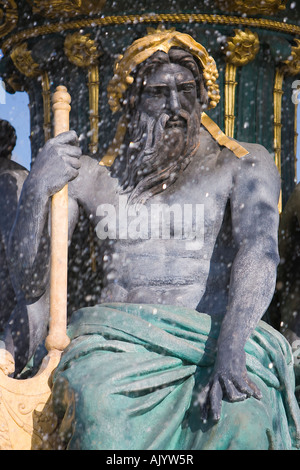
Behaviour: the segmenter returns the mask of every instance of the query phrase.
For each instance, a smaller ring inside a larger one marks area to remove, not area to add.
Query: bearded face
[[[126,164],[119,178],[121,185],[125,191],[129,192],[131,201],[145,202],[149,197],[162,191],[176,180],[180,172],[186,167],[199,144],[199,137],[201,117],[201,107],[197,99],[197,88],[195,78],[190,69],[176,63],[164,63],[157,67],[154,72],[143,76],[142,92],[131,116],[128,128],[128,140],[126,152],[124,158]]]

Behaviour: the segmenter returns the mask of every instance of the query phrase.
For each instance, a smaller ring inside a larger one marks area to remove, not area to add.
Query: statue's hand
[[[202,390],[198,396],[197,401],[200,407],[202,420],[207,421],[210,415],[214,421],[219,421],[221,416],[222,400],[225,399],[232,402],[242,401],[250,397],[261,399],[261,392],[257,387],[250,379],[247,373],[245,362],[245,354],[244,351],[232,357],[217,358],[214,370],[208,384]]]
[[[80,159],[82,152],[79,146],[79,139],[74,131],[69,131],[61,134],[56,137],[49,140],[41,150],[37,156],[30,173],[30,180],[33,185],[49,197],[63,188],[66,184],[74,179],[78,176],[81,164]]]

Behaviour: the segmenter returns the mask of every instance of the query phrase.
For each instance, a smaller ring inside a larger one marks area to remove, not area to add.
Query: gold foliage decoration
[[[235,98],[237,82],[236,81],[236,77],[237,67],[241,67],[251,62],[256,56],[259,50],[259,38],[257,34],[252,32],[248,29],[244,30],[244,31],[236,29],[234,37],[227,38],[227,46],[224,51],[226,55],[225,86],[225,133],[230,137],[234,137],[235,125]]]
[[[235,32],[235,36],[227,39],[227,46],[225,50],[226,56],[226,61],[233,65],[238,66],[243,66],[251,62],[256,56],[259,50],[260,45],[258,35],[248,29],[244,30],[245,31],[236,29]]]
[[[50,94],[50,86],[48,74],[46,71],[42,71],[37,63],[33,60],[30,49],[28,51],[28,45],[25,41],[24,43],[18,45],[12,50],[11,54],[11,58],[17,70],[29,78],[41,78],[42,92],[43,97],[44,117],[44,130],[45,142],[51,137]]]
[[[91,39],[89,35],[83,35],[79,33],[76,33],[67,35],[64,45],[64,51],[70,62],[79,67],[87,67],[96,64],[100,54],[97,48],[95,41]]]
[[[14,29],[17,23],[18,17],[18,12],[16,2],[13,0],[1,0],[0,3],[0,37],[2,37],[6,35]]]
[[[271,15],[276,13],[281,10],[284,10],[286,7],[287,0],[216,0],[215,5],[224,11],[231,12],[245,13],[249,15],[255,15],[260,14]]]
[[[41,72],[39,65],[35,63],[32,57],[31,53],[28,49],[27,43],[23,43],[16,46],[13,50],[11,54],[11,58],[15,66],[21,73],[30,78],[37,77]]]
[[[27,0],[32,7],[34,13],[50,18],[54,18],[64,16],[71,17],[76,15],[91,14],[95,14],[101,12],[107,0]]]
[[[288,75],[292,75],[292,76],[300,74],[300,40],[298,39],[294,39],[296,45],[292,47],[291,56],[285,61],[284,62],[282,68],[284,73]]]

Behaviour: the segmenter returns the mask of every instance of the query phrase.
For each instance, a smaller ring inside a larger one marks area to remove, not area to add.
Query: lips
[[[166,127],[185,127],[186,123],[184,119],[182,117],[178,116],[173,116],[171,117],[170,117],[166,124]]]

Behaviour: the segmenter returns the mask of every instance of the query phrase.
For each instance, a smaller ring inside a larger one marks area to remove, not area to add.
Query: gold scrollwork
[[[34,78],[41,77],[42,93],[43,97],[44,117],[44,133],[45,143],[51,136],[51,119],[50,86],[48,74],[46,71],[41,70],[39,65],[35,63],[32,57],[31,52],[28,48],[27,43],[23,43],[18,45],[12,50],[11,54],[11,58],[16,68],[24,75],[29,78]]]
[[[83,35],[79,33],[73,33],[75,34],[70,34],[66,37],[64,45],[64,51],[70,62],[79,67],[88,67],[97,63],[98,59],[100,55],[96,44],[94,40],[88,35]]]
[[[286,7],[287,0],[224,0],[216,0],[216,5],[222,10],[229,12],[234,12],[252,14],[254,15],[259,14],[275,14],[280,10],[284,10]]]
[[[3,37],[13,30],[16,26],[18,18],[18,12],[16,2],[13,0],[1,0],[0,3],[0,37]]]
[[[38,374],[32,378],[17,380],[6,376],[0,369],[0,450],[48,450],[57,449],[59,445],[59,436],[57,432],[58,426],[58,420],[53,411],[52,394],[52,375],[60,360],[60,352],[52,351],[44,360]]]
[[[249,29],[243,30],[245,31],[236,29],[235,32],[235,36],[227,39],[227,46],[225,50],[227,62],[237,66],[243,66],[251,62],[256,56],[258,52],[260,47],[258,34],[253,32]]]
[[[23,74],[27,77],[32,78],[37,77],[41,72],[39,65],[35,63],[32,57],[31,53],[28,49],[27,43],[23,43],[16,46],[13,50],[11,54],[11,58],[16,68]]]
[[[89,149],[91,153],[96,153],[98,148],[98,136],[99,114],[99,74],[98,61],[100,54],[96,42],[87,35],[83,35],[79,33],[73,33],[75,34],[70,34],[66,37],[64,45],[64,51],[70,62],[79,67],[88,68],[89,106],[90,104],[90,125],[91,133]]]
[[[234,137],[235,111],[235,96],[237,83],[236,78],[237,67],[246,65],[255,59],[260,47],[258,33],[254,33],[248,29],[244,31],[240,30],[235,30],[235,36],[227,39],[227,45],[225,49],[226,58],[225,81],[225,134],[230,137]]]
[[[296,44],[295,46],[292,46],[291,55],[287,60],[283,62],[283,66],[282,67],[285,74],[294,76],[300,74],[300,40],[296,38],[294,40]]]
[[[107,0],[27,0],[30,5],[32,6],[33,12],[49,18],[52,18],[64,16],[71,17],[77,15],[89,14],[93,13],[95,14],[101,12]]]

